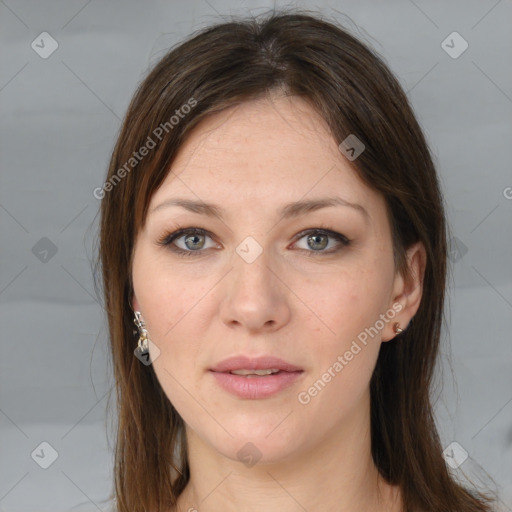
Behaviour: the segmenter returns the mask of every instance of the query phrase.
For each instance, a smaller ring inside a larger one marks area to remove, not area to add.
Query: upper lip
[[[237,356],[230,357],[213,366],[210,370],[216,372],[228,372],[236,370],[254,370],[277,369],[283,371],[289,372],[304,371],[299,367],[280,359],[269,355],[257,357],[251,357],[240,355]]]

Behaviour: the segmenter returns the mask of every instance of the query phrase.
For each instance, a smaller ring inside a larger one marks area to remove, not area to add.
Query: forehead
[[[181,147],[164,182],[151,199],[150,210],[161,201],[174,197],[185,197],[195,200],[219,203],[229,209],[229,205],[236,206],[238,210],[256,205],[281,204],[317,196],[338,195],[348,201],[369,204],[383,202],[377,193],[366,186],[340,151],[337,142],[331,134],[326,123],[309,103],[297,97],[275,95],[235,106],[204,119],[191,133]]]

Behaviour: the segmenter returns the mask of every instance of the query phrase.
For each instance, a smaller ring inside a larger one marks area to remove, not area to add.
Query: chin
[[[253,422],[246,414],[243,422],[230,422],[222,425],[228,432],[220,428],[216,432],[196,431],[195,434],[202,438],[211,447],[230,460],[242,462],[246,467],[251,467],[255,464],[274,464],[291,459],[298,454],[299,448],[303,449],[308,441],[300,432],[305,433],[305,429],[299,429],[293,424],[283,425],[292,418],[284,419],[287,415],[281,415],[277,421],[272,417],[272,421],[253,418]]]
[[[264,437],[260,438],[248,438],[246,435],[232,439],[228,448],[225,444],[221,447],[217,447],[219,452],[226,457],[234,461],[241,462],[246,468],[251,468],[255,465],[269,464],[277,464],[292,459],[296,452],[297,448],[297,444],[282,444],[270,441]]]

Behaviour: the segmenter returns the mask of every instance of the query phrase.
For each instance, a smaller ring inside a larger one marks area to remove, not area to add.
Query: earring
[[[404,329],[400,328],[400,324],[397,322],[393,324],[393,329],[396,334],[399,334],[403,332],[403,330]]]
[[[149,352],[149,340],[147,337],[147,331],[145,327],[145,324],[139,311],[134,311],[135,317],[134,322],[137,326],[139,333],[138,348],[142,356]]]

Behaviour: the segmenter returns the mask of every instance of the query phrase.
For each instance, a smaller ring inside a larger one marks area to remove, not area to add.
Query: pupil
[[[324,240],[324,243],[326,240],[326,235],[318,234],[320,235],[312,235],[308,237],[308,242],[311,241],[315,244],[318,243],[318,239],[321,238],[325,239]],[[322,244],[320,244],[320,247],[316,247],[321,249],[326,247],[327,244],[325,243]]]
[[[200,241],[200,235],[195,234],[187,237],[185,242],[188,247],[188,240],[195,240],[195,242],[192,242],[194,246],[196,246],[199,242],[196,240],[199,239]],[[189,248],[193,248],[191,247],[189,247]],[[197,247],[193,247],[195,248],[197,248]]]

